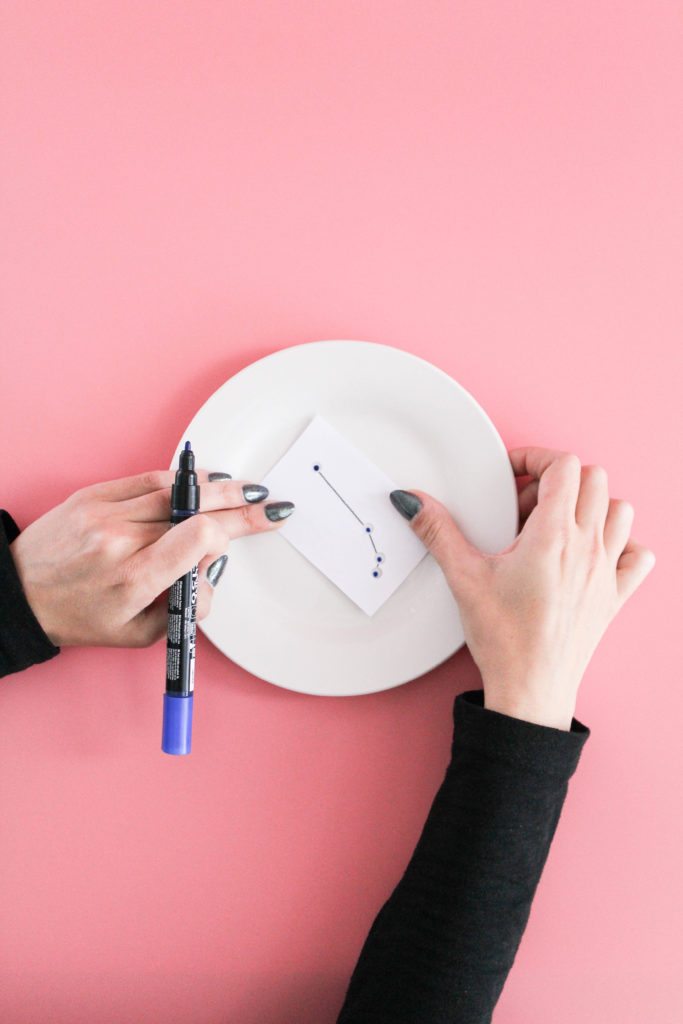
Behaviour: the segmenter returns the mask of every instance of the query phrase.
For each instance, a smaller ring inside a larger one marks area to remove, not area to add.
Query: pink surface
[[[680,631],[672,613],[680,603],[680,440],[683,104],[681,7],[677,2],[297,2],[14,2],[2,4],[2,390],[3,481],[0,502],[24,527],[81,485],[168,466],[181,431],[212,391],[243,366],[282,347],[327,338],[360,338],[415,352],[453,375],[488,411],[508,448],[528,443],[564,448],[608,469],[611,496],[630,499],[636,511],[633,535],[657,554],[657,566],[606,633],[584,676],[576,715],[593,730],[574,779],[517,959],[493,1018],[500,1024],[673,1024],[681,1019]],[[56,660],[2,680],[0,688],[0,1019],[6,1024],[112,1022],[322,1024],[333,1023],[366,931],[406,865],[448,761],[453,697],[480,682],[467,650],[405,687],[373,696],[328,700],[281,691],[233,665],[199,634],[193,755],[172,760],[159,752],[165,650],[65,649]]]

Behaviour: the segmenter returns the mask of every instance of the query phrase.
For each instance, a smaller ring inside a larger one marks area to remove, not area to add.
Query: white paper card
[[[368,615],[373,615],[400,585],[428,552],[409,524],[392,505],[388,494],[399,487],[364,454],[348,441],[318,414],[280,460],[260,482],[270,490],[269,500],[291,500],[296,506],[292,514],[277,531]]]

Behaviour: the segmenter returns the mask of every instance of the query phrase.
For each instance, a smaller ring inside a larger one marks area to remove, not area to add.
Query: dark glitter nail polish
[[[288,501],[281,501],[269,504],[264,507],[265,513],[268,519],[273,522],[278,522],[288,517],[293,511],[295,507],[293,503]]]
[[[243,486],[242,491],[244,498],[247,502],[252,503],[258,502],[263,500],[269,495],[269,489],[261,485],[253,484],[247,484]]]
[[[224,554],[214,561],[207,569],[207,578],[212,587],[215,587],[219,581],[222,575],[228,560],[228,555]]]
[[[230,474],[222,472],[214,472],[208,474],[208,478],[209,482],[223,481],[232,479],[232,476]]]
[[[395,490],[390,493],[390,498],[395,508],[408,520],[412,520],[417,513],[423,508],[422,503],[418,497],[410,492],[402,490]]]

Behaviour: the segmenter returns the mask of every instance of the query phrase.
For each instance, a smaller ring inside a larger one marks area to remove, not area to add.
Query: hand
[[[522,529],[510,546],[496,554],[483,554],[468,542],[445,507],[425,492],[412,491],[423,504],[410,523],[440,566],[456,600],[468,647],[482,675],[485,707],[532,722],[568,730],[571,726],[579,684],[589,661],[606,628],[653,567],[655,554],[629,537],[635,511],[628,502],[609,498],[607,474],[601,466],[582,466],[576,454],[531,447],[514,449],[508,453],[516,478],[532,477],[518,492]]]
[[[244,482],[229,480],[209,483],[207,471],[196,470],[200,488],[200,512],[170,529],[171,489],[176,471],[157,471],[85,487],[27,527],[9,546],[30,607],[50,641],[57,646],[76,645],[127,647],[147,647],[162,638],[167,632],[167,589],[197,563],[200,582],[197,599],[197,620],[209,614],[213,590],[205,571],[214,560],[226,552],[232,539],[279,528],[281,521],[271,522],[264,512],[283,505],[245,504]]]

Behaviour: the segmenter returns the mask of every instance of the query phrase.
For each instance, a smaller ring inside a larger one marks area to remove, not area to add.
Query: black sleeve
[[[488,1024],[516,955],[569,785],[590,730],[574,718],[569,731],[533,724],[484,708],[482,689],[459,694],[454,704],[454,729],[451,760],[405,874],[375,920],[355,968],[337,1024]]]
[[[5,510],[0,510],[0,676],[20,671],[30,666],[47,660],[60,653],[61,648],[53,644],[45,633],[29,605],[15,566],[10,546],[20,531],[12,517]]]

